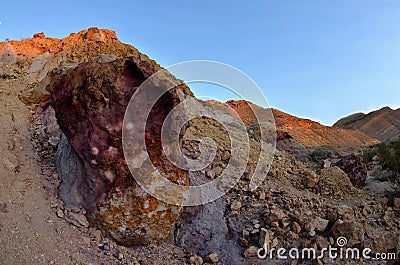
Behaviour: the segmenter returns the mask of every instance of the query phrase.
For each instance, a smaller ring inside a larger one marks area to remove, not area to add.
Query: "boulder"
[[[359,223],[352,221],[348,221],[343,222],[336,222],[332,228],[332,232],[336,239],[337,238],[342,237],[346,238],[347,242],[346,247],[352,247],[358,244],[364,243],[364,238],[365,230],[363,225]]]
[[[351,155],[344,157],[334,164],[341,169],[347,174],[350,179],[350,180],[354,187],[358,188],[362,188],[365,184],[366,179],[367,175],[367,168],[365,163],[364,162],[363,158],[355,155]]]
[[[69,204],[83,207],[91,224],[98,227],[120,244],[135,245],[163,239],[169,236],[182,207],[178,205],[170,205],[151,196],[141,188],[133,178],[125,160],[122,142],[122,128],[125,111],[132,96],[142,82],[162,68],[143,54],[138,54],[130,57],[108,60],[95,60],[82,64],[52,79],[47,88],[51,95],[51,105],[55,110],[57,121],[66,137],[62,142],[60,153],[62,161],[58,161],[59,171],[65,171],[71,178],[60,180],[66,185],[61,185],[60,195]],[[148,148],[147,152],[153,165],[171,182],[188,185],[189,181],[188,172],[178,168],[169,162],[161,146],[161,127],[167,115],[181,100],[181,96],[192,95],[189,89],[184,85],[180,85],[166,93],[155,103],[148,117],[144,137]],[[155,83],[153,89],[165,89],[161,83]],[[144,115],[139,106],[136,115]],[[64,163],[69,158],[73,161],[69,164]],[[182,127],[183,134],[187,127]],[[154,173],[148,171],[149,177]],[[173,78],[171,74],[165,78]],[[101,36],[97,36],[100,42]],[[68,148],[68,142],[72,149]]]
[[[323,219],[317,216],[318,217],[314,217],[305,225],[305,229],[308,231],[314,231],[323,232],[327,227],[329,223],[329,220]]]

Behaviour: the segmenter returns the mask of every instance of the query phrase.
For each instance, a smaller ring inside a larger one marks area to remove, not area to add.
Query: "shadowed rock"
[[[166,238],[169,234],[181,210],[180,206],[166,204],[149,195],[136,183],[127,166],[122,148],[122,128],[125,111],[133,94],[143,81],[162,68],[145,56],[139,55],[122,59],[108,60],[104,63],[100,63],[96,60],[82,64],[64,74],[57,76],[52,80],[47,88],[50,92],[52,97],[51,106],[54,108],[59,125],[82,164],[82,170],[74,170],[79,174],[73,179],[63,181],[71,186],[65,187],[60,191],[68,191],[72,195],[68,197],[70,203],[83,206],[87,210],[90,221],[103,230],[118,242],[127,245],[141,244]],[[190,90],[184,85],[166,92],[155,104],[147,120],[145,138],[148,147],[147,151],[153,164],[172,182],[189,185],[188,173],[174,166],[166,159],[161,146],[161,126],[166,116],[174,106],[180,102],[177,90],[181,90],[185,95],[191,94]],[[142,111],[138,110],[138,115],[143,115]]]
[[[361,188],[365,185],[365,183],[367,175],[367,168],[362,158],[358,156],[354,155],[350,155],[343,158],[338,161],[335,165],[342,169],[348,176],[349,177],[351,182],[354,186],[354,187]]]

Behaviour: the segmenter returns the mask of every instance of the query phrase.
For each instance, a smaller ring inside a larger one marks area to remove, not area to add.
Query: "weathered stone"
[[[201,265],[203,264],[203,260],[200,256],[196,255],[194,255],[189,258],[189,263],[193,265]]]
[[[335,162],[335,166],[337,166],[341,169],[347,174],[350,179],[351,183],[357,188],[362,188],[365,184],[366,179],[367,175],[367,168],[364,162],[363,158],[355,155],[351,155],[345,157],[341,159],[336,163]]]
[[[56,214],[59,218],[63,218],[64,216],[64,214],[62,210],[60,209],[59,208],[56,212]]]
[[[239,211],[242,205],[240,201],[238,200],[236,200],[232,202],[231,206],[231,210],[238,211]]]
[[[316,218],[312,218],[305,226],[305,228],[307,231],[311,231],[314,230],[319,232],[323,232],[327,227],[329,223],[329,220],[323,219],[319,217],[314,217]]]
[[[314,240],[320,250],[324,248],[328,248],[330,244],[327,238],[320,236],[316,236]]]
[[[94,61],[82,64],[64,74],[54,77],[47,87],[52,97],[51,105],[54,109],[60,126],[77,157],[71,160],[77,162],[69,168],[76,176],[62,193],[69,193],[74,194],[71,204],[82,206],[87,210],[89,219],[119,243],[129,245],[146,243],[155,240],[163,239],[169,236],[175,222],[181,210],[181,206],[171,205],[156,199],[145,192],[134,180],[127,166],[122,148],[122,125],[126,108],[133,94],[144,80],[161,69],[156,63],[148,59],[145,55],[138,55],[101,64]],[[161,145],[161,128],[164,120],[172,108],[179,103],[181,94],[191,95],[190,91],[185,85],[180,85],[164,94],[155,104],[148,117],[144,136],[148,146],[148,153],[152,162],[163,175],[172,182],[188,185],[189,179],[188,172],[178,168],[168,161]],[[161,82],[153,84],[161,89],[165,89]],[[139,108],[136,115],[145,115]],[[91,36],[97,40],[99,36]],[[183,92],[178,96],[178,90]]]
[[[247,230],[243,230],[242,233],[243,238],[248,240],[250,235],[250,232]]]
[[[79,207],[82,202],[82,194],[77,190],[83,180],[83,167],[81,159],[78,157],[72,148],[64,134],[61,136],[61,140],[58,146],[56,154],[56,165],[59,177],[61,181],[60,186],[58,190],[58,195],[64,202],[67,207]]]
[[[249,242],[247,242],[249,241],[243,238],[240,238],[239,243],[240,246],[243,247],[247,247]]]
[[[73,224],[78,227],[85,227],[85,228],[89,226],[89,223],[86,218],[85,215],[78,213],[70,212],[69,211],[67,215],[68,221],[69,221]]]
[[[221,198],[217,200],[200,206],[189,207],[185,207],[176,225],[176,229],[174,232],[174,240],[176,245],[183,247],[188,251],[195,253],[203,257],[217,250],[220,261],[226,264],[232,264],[240,258],[243,259],[241,251],[235,254],[232,250],[232,246],[237,246],[240,239],[238,234],[236,238],[229,233],[228,222],[225,216],[225,213],[227,205],[226,199]],[[243,238],[249,241],[252,237],[248,230],[243,230]],[[196,178],[196,182],[200,178]]]
[[[301,232],[301,228],[300,224],[296,223],[298,222],[293,222],[292,228],[294,233],[299,234]]]
[[[304,186],[307,188],[311,188],[315,187],[319,180],[319,177],[315,172],[311,171],[306,171],[304,175]]]
[[[254,246],[250,246],[250,247],[246,249],[243,253],[243,257],[247,258],[252,257],[256,257],[258,252],[258,248]]]
[[[381,235],[375,238],[374,238],[371,249],[372,248],[374,252],[379,253],[385,253],[396,252],[398,255],[400,249],[399,244],[399,235],[394,233],[390,233],[390,234]]]
[[[270,249],[270,235],[268,230],[264,228],[261,228],[260,232],[259,241],[259,246],[265,249]]]
[[[281,221],[286,215],[283,211],[279,210],[271,210],[270,212],[266,214],[266,218],[265,220],[267,224],[269,224],[276,221]]]
[[[347,243],[346,247],[351,247],[357,244],[363,243],[364,241],[364,237],[365,231],[363,225],[359,223],[355,222],[336,222],[332,228],[332,232],[336,239],[337,238],[341,236],[345,237],[347,239]]]
[[[219,259],[219,257],[217,253],[212,253],[210,254],[204,258],[204,261],[214,263],[218,263]]]
[[[394,210],[399,211],[400,211],[400,198],[394,198],[393,202],[393,206]]]

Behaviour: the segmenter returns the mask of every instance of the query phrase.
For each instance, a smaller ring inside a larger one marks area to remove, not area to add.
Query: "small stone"
[[[56,214],[59,218],[63,218],[64,216],[64,214],[62,210],[60,209],[58,210],[57,210]]]
[[[305,177],[304,186],[307,188],[311,188],[315,187],[319,180],[319,176],[314,172],[312,171],[308,171],[310,172],[306,172]]]
[[[231,210],[236,211],[240,210],[240,209],[242,205],[240,201],[238,200],[236,200],[232,202],[231,206]]]
[[[243,257],[247,258],[252,257],[256,257],[258,252],[258,248],[254,246],[250,246],[250,247],[246,249],[243,253]]]
[[[68,215],[69,220],[73,222],[70,222],[76,226],[88,227],[89,227],[89,222],[87,220],[85,215],[77,213],[70,212]]]
[[[260,224],[256,224],[253,226],[255,229],[258,229],[262,226]]]
[[[189,263],[193,265],[201,265],[203,264],[203,260],[200,256],[196,255],[194,255],[189,258]]]
[[[121,251],[118,255],[118,259],[121,260],[124,258],[123,252],[122,254]]]
[[[294,241],[298,239],[299,239],[299,235],[293,232],[294,231],[288,231],[286,235],[288,240],[290,241]]]
[[[90,238],[89,238],[85,236],[84,235],[81,239],[84,244],[84,245],[89,246],[90,246]]]
[[[276,221],[280,221],[287,216],[285,214],[283,211],[279,210],[272,210],[267,214],[266,215],[266,220],[265,220],[267,224],[269,224]]]
[[[248,240],[244,239],[245,238],[240,238],[239,243],[239,245],[243,247],[247,247],[248,245]]]
[[[108,243],[107,243],[103,244],[103,245],[102,249],[106,251],[109,251],[110,249],[110,247]]]
[[[292,227],[294,233],[299,234],[301,232],[301,228],[300,224],[296,223],[298,222],[293,222]]]
[[[279,228],[273,228],[270,230],[274,232],[274,235],[278,236],[282,236],[287,232],[283,229],[278,227]]]
[[[250,233],[248,230],[243,230],[242,233],[242,237],[247,240],[249,239]]]
[[[100,242],[101,242],[102,238],[102,235],[100,230],[94,228],[90,228],[89,231],[90,236],[95,240],[93,241]]]
[[[221,159],[224,161],[228,160],[230,158],[230,154],[229,151],[225,151],[222,155]]]
[[[206,173],[207,177],[209,177],[210,179],[214,179],[215,177],[215,172],[211,169],[209,169],[209,171],[208,169]]]
[[[314,240],[317,245],[319,249],[328,248],[330,244],[329,240],[327,238],[320,236],[316,236],[316,238]]]
[[[212,253],[210,254],[204,258],[204,261],[214,263],[218,263],[219,259],[219,257],[217,253]]]
[[[314,218],[306,224],[305,228],[307,231],[311,231],[313,230],[321,232],[325,230],[327,227],[329,223],[329,220],[323,219],[319,217],[316,217]]]
[[[259,199],[261,200],[265,200],[266,196],[264,191],[260,191],[259,195]]]
[[[396,210],[400,210],[400,198],[394,198],[393,203],[393,208]]]
[[[315,230],[311,230],[310,232],[309,230],[309,235],[310,237],[314,237],[316,234]]]
[[[259,242],[259,246],[265,249],[270,249],[270,238],[269,231],[267,229],[263,228],[262,227],[260,231]]]
[[[58,145],[59,144],[61,140],[60,141],[60,137],[51,136],[48,141],[50,145],[54,146],[54,147]]]
[[[282,226],[285,230],[290,224],[289,222],[282,222]]]
[[[229,218],[231,218],[239,216],[239,212],[237,211],[232,211],[226,216]]]
[[[274,222],[273,222],[270,224],[272,228],[273,227],[278,228],[279,227],[279,223],[280,222],[276,221]]]

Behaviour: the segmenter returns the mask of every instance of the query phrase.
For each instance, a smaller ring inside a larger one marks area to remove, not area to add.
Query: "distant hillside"
[[[384,141],[399,137],[400,135],[400,109],[394,110],[388,107],[385,107],[378,110],[371,112],[367,114],[362,113],[358,113],[350,115],[341,119],[334,124],[334,127],[338,127],[346,129],[355,130],[362,132],[374,138],[378,139],[383,142]]]
[[[296,117],[275,109],[272,109],[275,119],[277,130],[282,132],[286,132],[294,138],[298,142],[306,146],[320,146],[324,145],[337,146],[361,146],[379,143],[378,140],[361,132],[344,129],[336,127],[332,127],[321,125],[320,123],[310,120]],[[225,102],[230,106],[238,113],[245,123],[250,124],[256,121],[255,116],[250,108],[250,103],[256,112],[263,108],[243,100],[232,100]]]

